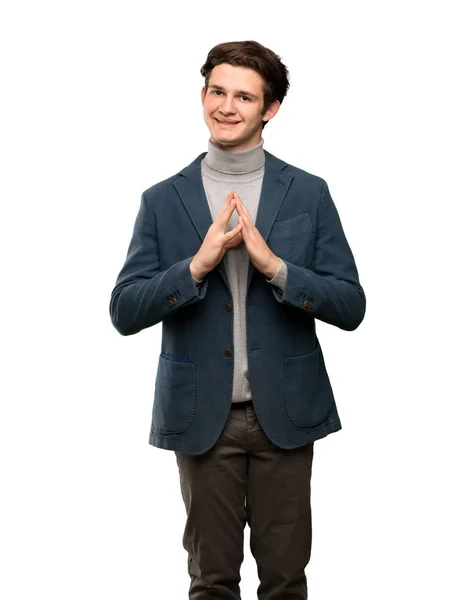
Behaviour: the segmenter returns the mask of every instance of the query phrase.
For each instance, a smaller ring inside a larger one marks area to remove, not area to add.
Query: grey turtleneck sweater
[[[245,151],[233,152],[223,150],[208,141],[208,151],[201,164],[202,179],[213,222],[230,189],[235,190],[249,211],[253,221],[255,223],[263,180],[265,159],[262,140],[257,145]],[[223,258],[232,294],[234,315],[233,324],[234,368],[232,403],[241,402],[252,399],[248,374],[248,367],[246,333],[246,297],[248,262],[249,258],[245,243],[228,250]],[[271,279],[265,278],[269,285],[274,285],[284,293],[287,276],[287,266],[281,259],[280,271]],[[238,226],[238,215],[235,210],[231,216],[226,232]],[[200,286],[203,280],[192,279]]]

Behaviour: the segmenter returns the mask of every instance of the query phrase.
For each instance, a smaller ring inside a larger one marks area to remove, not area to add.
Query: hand
[[[254,224],[250,214],[237,193],[234,191],[234,197],[236,201],[236,209],[238,216],[239,225],[242,225],[242,237],[251,261],[257,270],[261,272],[271,279],[275,276],[279,269],[281,261],[270,249]]]
[[[227,227],[231,216],[236,207],[236,200],[234,197],[234,191],[231,189],[214,221],[208,230],[207,234],[199,250],[190,263],[191,274],[197,279],[201,279],[219,263],[228,249],[238,245],[242,242],[242,224],[238,224],[235,228],[230,231],[225,233]]]

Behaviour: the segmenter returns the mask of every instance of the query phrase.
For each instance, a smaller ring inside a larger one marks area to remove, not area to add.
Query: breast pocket
[[[307,266],[311,264],[313,259],[313,228],[309,214],[306,212],[289,219],[275,222],[268,239],[271,250],[280,258],[301,266]]]

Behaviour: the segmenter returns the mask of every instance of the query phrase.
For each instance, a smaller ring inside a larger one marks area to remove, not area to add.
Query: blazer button
[[[311,301],[307,300],[304,301],[304,306],[309,309],[311,309],[313,307],[313,303]]]
[[[226,304],[225,307],[225,311],[230,312],[232,309],[232,305],[230,304]]]
[[[225,349],[224,354],[227,356],[232,356],[232,350],[230,348],[226,348],[228,349]]]
[[[177,303],[176,298],[172,297],[174,298],[169,299],[168,302],[170,306],[172,306],[176,304]]]

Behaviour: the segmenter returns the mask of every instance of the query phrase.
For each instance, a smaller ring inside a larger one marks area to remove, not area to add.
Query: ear
[[[206,92],[206,88],[207,87],[203,86],[201,92],[201,99],[202,105],[204,104]]]
[[[263,116],[263,121],[267,122],[274,117],[277,113],[280,107],[280,102],[277,100],[270,105],[266,111]]]

